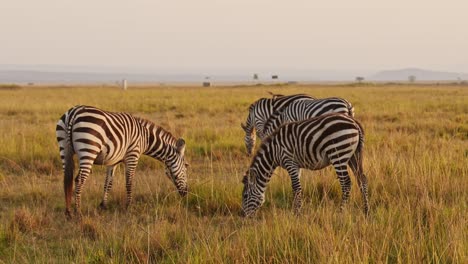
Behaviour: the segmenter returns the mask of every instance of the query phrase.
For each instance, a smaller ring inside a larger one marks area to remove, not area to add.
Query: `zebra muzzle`
[[[180,195],[180,196],[185,197],[186,196],[188,192],[188,188],[182,188],[184,189],[179,189],[178,191]]]

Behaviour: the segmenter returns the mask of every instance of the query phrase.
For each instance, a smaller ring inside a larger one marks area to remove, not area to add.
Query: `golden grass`
[[[338,263],[381,262],[404,263],[466,263],[468,248],[468,164],[468,87],[455,86],[309,86],[212,87],[142,87],[123,91],[110,87],[37,87],[0,90],[0,263],[57,263],[78,262],[107,263],[233,263],[256,262],[279,263]],[[352,102],[356,110],[356,118],[362,122],[366,135],[364,167],[369,179],[371,217],[365,219],[361,209],[362,201],[354,180],[350,204],[343,213],[338,210],[341,192],[333,170],[305,171],[302,178],[305,201],[303,214],[295,217],[291,211],[292,193],[287,173],[278,169],[267,190],[265,204],[254,219],[240,219],[241,178],[248,165],[240,123],[245,121],[249,104],[261,97],[268,97],[267,91],[286,94],[305,93],[318,97],[340,96]],[[190,194],[182,200],[165,176],[161,164],[148,158],[142,158],[135,179],[134,202],[130,210],[125,211],[125,189],[123,167],[118,167],[107,211],[97,210],[101,198],[105,174],[105,168],[96,166],[84,188],[82,206],[84,217],[81,223],[65,220],[62,175],[55,134],[55,123],[66,110],[77,104],[93,105],[107,110],[130,112],[154,121],[187,141],[187,157],[191,165],[189,172]]]

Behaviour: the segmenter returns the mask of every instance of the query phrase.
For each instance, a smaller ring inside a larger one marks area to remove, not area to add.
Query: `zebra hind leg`
[[[342,191],[342,198],[340,206],[340,210],[343,210],[349,199],[351,187],[351,182],[349,174],[347,169],[347,165],[345,164],[335,164],[334,167],[338,177],[338,179],[340,183]]]
[[[81,193],[83,186],[87,179],[92,169],[81,166],[80,165],[80,169],[75,179],[75,213],[79,219],[77,220],[81,220],[82,216],[81,209]]]
[[[108,167],[107,168],[107,172],[104,187],[104,192],[103,199],[99,207],[101,208],[99,209],[106,210],[107,208],[107,203],[108,193],[111,191],[113,182],[114,172],[115,166],[110,166]]]
[[[362,160],[359,155],[355,155],[350,159],[349,164],[357,180],[362,195],[364,207],[364,212],[367,217],[369,213],[368,196],[368,183],[366,175],[363,172],[362,164]]]

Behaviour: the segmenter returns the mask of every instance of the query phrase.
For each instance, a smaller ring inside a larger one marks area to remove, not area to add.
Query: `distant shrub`
[[[22,88],[22,86],[14,84],[0,84],[0,90],[18,90]]]

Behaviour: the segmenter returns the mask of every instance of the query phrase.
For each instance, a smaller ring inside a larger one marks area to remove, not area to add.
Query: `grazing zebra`
[[[354,107],[347,100],[340,98],[335,97],[331,98],[328,98],[312,100],[297,100],[291,103],[287,106],[275,111],[270,117],[265,124],[264,127],[263,135],[267,136],[274,132],[276,128],[277,128],[283,124],[290,122],[300,121],[330,113],[342,113],[354,117]]]
[[[351,181],[347,169],[347,164],[351,167],[360,187],[363,198],[365,215],[368,212],[367,178],[363,172],[362,163],[363,154],[364,134],[361,125],[351,117],[341,114],[327,114],[303,121],[288,123],[280,127],[270,136],[263,141],[242,181],[244,185],[242,200],[242,209],[245,216],[252,216],[263,203],[265,198],[265,190],[274,170],[279,166],[286,169],[291,178],[294,195],[293,207],[296,213],[299,213],[302,203],[302,191],[300,183],[300,169],[304,168],[314,170],[318,170],[331,165],[335,168],[342,190],[341,209],[347,203],[351,187]]]
[[[70,218],[70,208],[73,185],[73,178],[74,168],[73,155],[77,154],[79,166],[79,171],[75,179],[75,210],[80,218],[81,192],[84,184],[90,173],[93,164],[107,165],[107,173],[104,188],[104,194],[101,206],[104,210],[107,205],[107,195],[111,188],[115,166],[120,162],[124,162],[125,166],[127,201],[127,208],[132,200],[132,181],[139,158],[142,154],[150,156],[163,162],[166,167],[166,174],[175,185],[180,195],[184,197],[187,193],[186,170],[187,165],[184,160],[185,142],[182,138],[177,139],[162,128],[147,120],[135,117],[127,113],[117,113],[104,111],[94,107],[80,105],[69,109],[59,120],[56,127],[56,134],[64,171],[64,186],[66,206],[65,214]]]
[[[262,140],[264,137],[263,132],[265,123],[270,117],[273,112],[282,108],[286,106],[290,103],[297,100],[312,100],[316,98],[303,94],[288,95],[290,96],[276,95],[272,94],[274,98],[262,98],[256,101],[250,105],[249,109],[249,113],[245,124],[241,123],[241,126],[245,132],[245,143],[247,150],[248,155],[251,155],[256,142],[256,133]]]

